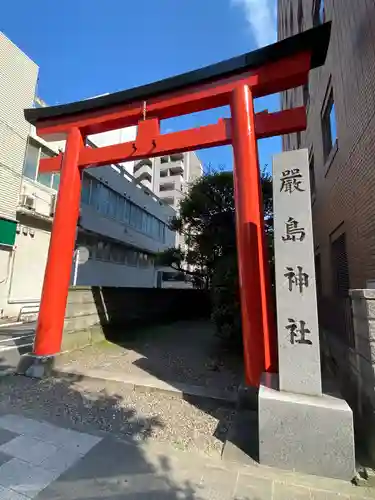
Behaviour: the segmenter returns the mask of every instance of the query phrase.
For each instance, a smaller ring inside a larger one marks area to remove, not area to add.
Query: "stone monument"
[[[261,464],[312,474],[351,480],[355,474],[354,432],[352,411],[346,402],[338,396],[323,394],[322,388],[314,258],[308,152],[304,149],[274,155],[273,163],[274,230],[279,374],[264,374],[259,391],[259,458]]]

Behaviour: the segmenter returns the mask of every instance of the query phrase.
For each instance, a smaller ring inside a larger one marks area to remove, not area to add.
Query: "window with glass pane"
[[[137,266],[138,260],[138,254],[136,251],[132,250],[128,250],[127,255],[127,264],[130,266]]]
[[[337,139],[337,133],[336,120],[335,109],[335,105],[332,98],[332,104],[330,114],[330,127],[331,131],[332,143],[336,143],[335,142]]]
[[[147,214],[146,221],[146,233],[149,235],[153,234],[152,233],[152,216],[149,214]]]
[[[325,22],[325,4],[324,0],[315,0],[314,6],[313,17],[313,25],[316,26]]]
[[[58,173],[54,173],[52,177],[52,188],[56,190],[60,189],[59,188],[60,178],[60,174]]]
[[[47,187],[52,187],[52,173],[39,173],[38,171],[37,180],[37,181],[46,186]],[[40,159],[53,157],[53,155],[48,152],[41,150],[40,157]]]
[[[130,224],[134,227],[139,230],[141,230],[142,226],[142,214],[141,209],[137,206],[133,204],[131,204],[130,219]]]
[[[118,221],[122,221],[123,220],[124,204],[124,199],[119,195],[117,195],[116,198],[116,218]]]
[[[136,227],[138,230],[142,230],[142,220],[143,210],[138,207],[137,208],[137,220]]]
[[[107,191],[109,191],[108,198],[108,210],[107,215],[112,218],[115,218],[116,216],[116,199],[117,195],[114,191],[110,190]]]
[[[159,228],[160,224],[158,220],[159,219],[153,218],[153,235],[154,239],[158,239],[159,237]]]
[[[89,204],[90,204],[91,181],[90,177],[86,176],[88,175],[83,174],[82,185],[81,195],[81,199],[82,203]]]
[[[37,180],[40,183],[47,187],[51,187],[52,183],[52,174],[50,173],[46,174],[44,173],[38,173]]]
[[[119,246],[115,244],[112,244],[110,250],[110,260],[113,262],[117,263],[119,260]]]
[[[132,204],[130,204],[130,215],[129,219],[130,225],[131,225],[135,227],[136,219],[136,206]]]
[[[123,220],[124,222],[129,223],[130,217],[130,204],[125,198],[124,200],[124,205]]]
[[[144,211],[143,210],[141,214],[142,226],[142,232],[147,233],[147,220],[148,214]]]
[[[99,197],[100,201],[99,206],[99,212],[104,215],[107,215],[108,211],[108,210],[109,189],[102,185],[100,187],[100,193]]]
[[[327,159],[332,149],[336,142],[337,138],[337,131],[336,124],[335,109],[333,97],[333,91],[331,90],[325,109],[322,116],[322,131],[323,139],[324,159]]]
[[[325,7],[324,0],[319,0],[321,1],[317,3],[321,4],[319,6],[319,18],[321,23],[324,23],[325,21]]]
[[[108,242],[105,242],[104,244],[102,256],[103,260],[108,261],[110,260],[111,246],[112,245]]]
[[[96,255],[97,259],[99,260],[103,260],[103,256],[104,242],[100,240],[97,242]]]
[[[37,173],[38,164],[39,158],[39,148],[29,142],[27,146],[25,159],[24,172],[24,176],[25,176],[33,180],[35,180]]]
[[[98,212],[100,209],[100,196],[101,186],[99,182],[95,179],[91,179],[91,186],[90,205],[93,206]]]

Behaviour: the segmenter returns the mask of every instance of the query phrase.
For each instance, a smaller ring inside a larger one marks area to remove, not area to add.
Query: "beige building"
[[[283,136],[283,150],[305,147],[309,150],[317,281],[319,296],[328,307],[327,313],[334,316],[335,305],[347,296],[350,288],[375,288],[375,170],[374,166],[375,148],[375,3],[361,0],[278,0],[278,38],[282,39],[325,21],[332,21],[331,40],[325,66],[311,71],[308,85],[282,93],[282,109],[306,105],[308,126],[306,132]]]
[[[172,155],[138,161],[134,165],[134,177],[138,179],[144,185],[160,197],[163,201],[177,210],[181,199],[187,191],[190,184],[203,175],[203,170],[202,164],[195,152],[188,152],[186,153],[179,153]]]

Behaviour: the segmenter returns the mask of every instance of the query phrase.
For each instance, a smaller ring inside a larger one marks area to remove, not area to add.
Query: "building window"
[[[91,184],[91,180],[89,176],[87,176],[84,172],[82,181],[81,198],[81,202],[86,204],[90,204]]]
[[[302,0],[299,0],[298,9],[298,31],[299,33],[303,31],[303,13]]]
[[[60,173],[54,173],[52,179],[52,188],[56,190],[56,192],[59,188],[60,178]]]
[[[107,217],[112,218],[121,223],[129,224],[138,231],[142,232],[155,239],[165,242],[165,223],[161,221],[143,209],[126,199],[121,195],[103,184],[89,175],[84,174],[82,183],[81,202],[91,206],[98,212]]]
[[[316,191],[315,169],[314,164],[314,156],[312,153],[310,158],[309,165],[310,185],[311,198],[312,197],[315,195]]]
[[[350,284],[349,279],[349,270],[346,246],[346,237],[344,232],[341,235],[331,242],[331,259],[332,277],[333,291],[336,296],[347,297],[349,293]]]
[[[300,149],[301,145],[301,133],[299,130],[296,134],[297,149]]]
[[[53,189],[58,190],[60,179],[60,173],[39,173],[39,163],[40,159],[46,158],[50,158],[55,155],[48,150],[38,145],[38,143],[29,140],[26,151],[24,168],[23,175],[31,180],[36,181],[45,186]]]
[[[336,121],[335,106],[333,96],[333,91],[331,90],[325,107],[322,116],[322,128],[323,140],[324,160],[327,159],[332,149],[336,142],[337,138],[337,130]]]
[[[30,141],[27,146],[24,169],[23,175],[35,181],[37,174],[39,159],[40,152],[40,148],[36,147]]]
[[[126,255],[126,261],[129,266],[132,266],[136,267],[138,263],[138,254],[136,251],[132,250],[127,250]]]
[[[293,9],[291,4],[290,9],[290,35],[293,35],[294,31],[293,20]]]
[[[325,4],[324,0],[315,0],[313,8],[313,25],[316,26],[324,23],[325,21]]]
[[[309,92],[309,84],[307,81],[307,83],[303,85],[303,103],[306,108],[308,106],[310,97]]]
[[[121,196],[117,195],[116,200],[116,218],[118,221],[122,221],[123,219],[124,208],[125,200]]]

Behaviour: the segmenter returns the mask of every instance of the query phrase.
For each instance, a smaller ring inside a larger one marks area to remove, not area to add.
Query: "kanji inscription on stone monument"
[[[297,150],[274,156],[273,165],[274,227],[277,312],[279,355],[279,374],[280,390],[313,395],[321,395],[321,389],[319,337],[317,309],[311,207],[308,154],[307,150]]]

